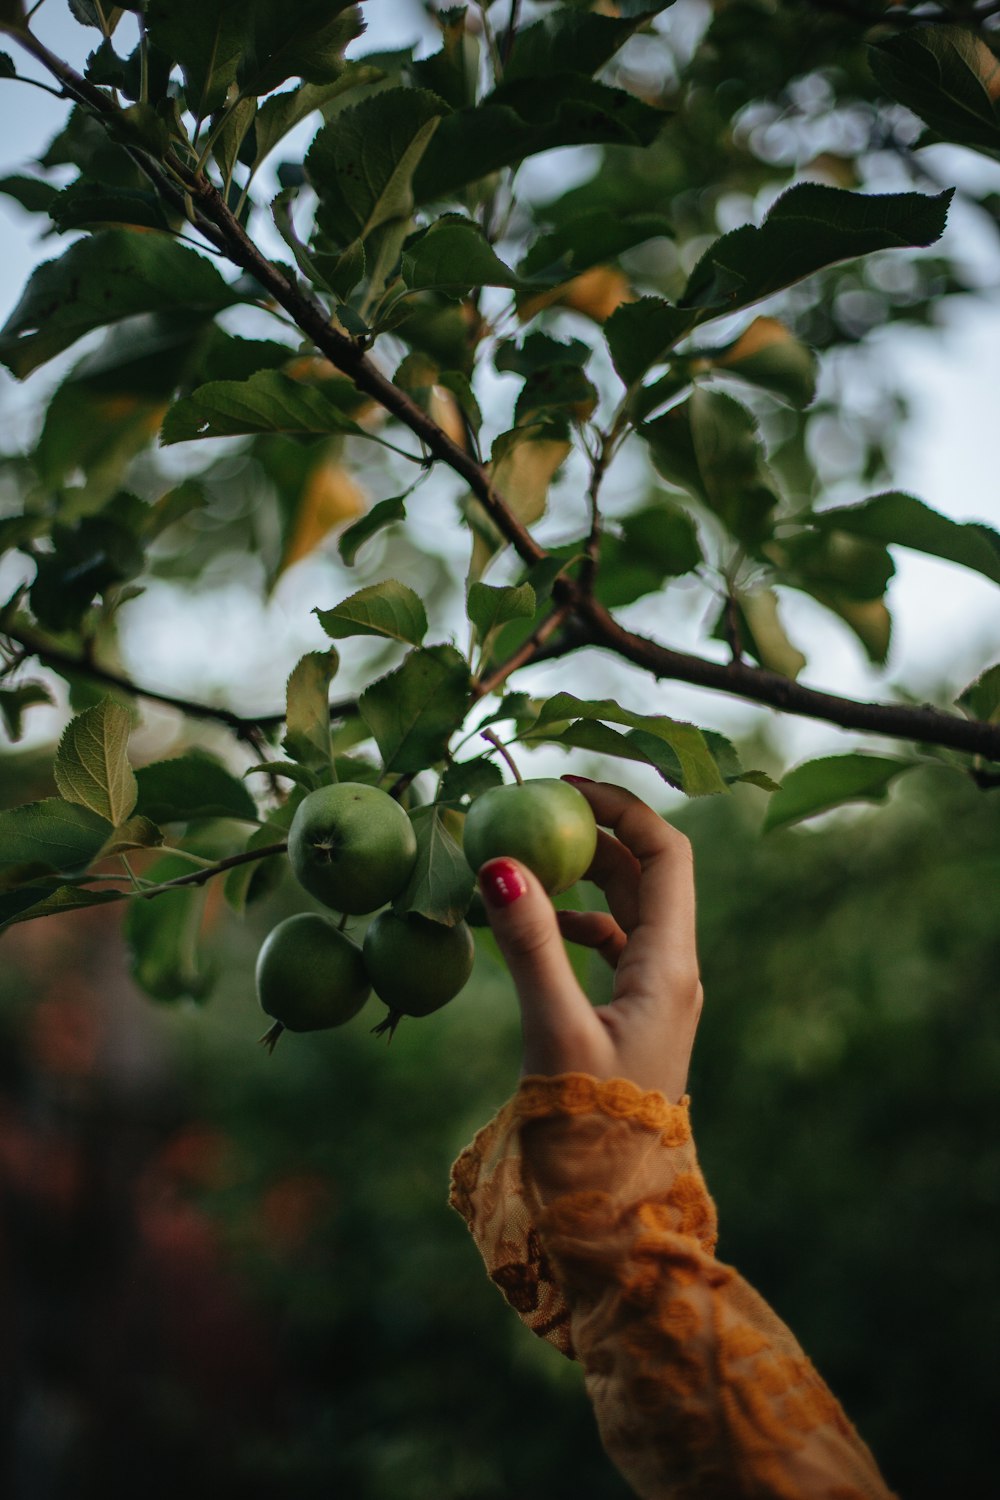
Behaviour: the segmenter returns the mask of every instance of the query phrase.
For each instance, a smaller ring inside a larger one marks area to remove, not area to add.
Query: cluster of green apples
[[[346,916],[376,913],[360,945],[324,915],[300,912],[277,925],[263,942],[256,965],[256,985],[261,1007],[274,1023],[264,1039],[272,1048],[283,1030],[301,1032],[340,1026],[359,1013],[372,991],[388,1006],[388,1016],[375,1030],[392,1032],[402,1016],[427,1016],[449,1002],[464,988],[472,969],[476,946],[467,920],[449,927],[412,912],[398,912],[390,906],[410,881],[417,852],[414,828],[402,806],[384,790],[363,783],[344,782],[314,790],[301,801],[288,831],[288,857],[300,885],[324,905]],[[473,871],[496,856],[516,857],[533,870],[550,895],[566,889],[582,875],[593,858],[597,830],[589,804],[577,789],[560,780],[538,780],[490,789],[473,803],[465,821],[464,851]]]

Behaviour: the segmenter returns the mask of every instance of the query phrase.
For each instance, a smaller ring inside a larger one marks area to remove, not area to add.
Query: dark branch
[[[680,681],[728,693],[790,713],[837,724],[841,727],[944,746],[1000,762],[1000,724],[969,720],[933,708],[859,701],[809,688],[779,674],[737,660],[723,665],[670,649],[621,627],[604,607],[592,599],[580,598],[577,602],[578,615],[590,630],[592,645],[603,646],[660,678]]]

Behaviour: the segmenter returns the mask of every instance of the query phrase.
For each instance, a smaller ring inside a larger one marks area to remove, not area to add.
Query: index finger
[[[638,962],[653,962],[697,973],[695,930],[695,892],[691,846],[688,839],[634,794],[616,785],[567,777],[589,801],[598,823],[608,828],[637,861],[640,868],[637,897],[637,922],[629,937],[629,959]]]

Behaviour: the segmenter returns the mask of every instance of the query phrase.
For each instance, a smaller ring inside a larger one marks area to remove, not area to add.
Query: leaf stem
[[[511,771],[518,785],[523,785],[523,779],[517,765],[509,751],[492,729],[481,731],[481,737],[493,745],[506,763]]]

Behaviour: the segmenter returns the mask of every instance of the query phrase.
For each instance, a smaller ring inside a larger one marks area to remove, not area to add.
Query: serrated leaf
[[[692,796],[709,794],[726,790],[726,785],[701,731],[696,726],[661,715],[640,715],[625,709],[612,700],[582,700],[569,693],[560,693],[545,701],[529,734],[533,736],[547,725],[568,719],[627,725],[641,737],[629,736],[629,741],[646,755],[651,752],[646,737],[666,745],[676,759],[685,792]]]
[[[883,802],[887,799],[890,784],[899,774],[917,765],[917,761],[858,753],[827,757],[807,762],[785,774],[780,791],[772,794],[763,824],[763,831],[799,821],[848,802],[860,801]]]
[[[491,631],[515,619],[533,618],[536,610],[536,598],[534,590],[529,583],[517,585],[495,587],[474,581],[470,586],[467,599],[467,614],[475,629],[480,640],[485,640]]]
[[[438,803],[456,806],[467,798],[472,800],[495,787],[503,784],[503,774],[495,761],[485,755],[449,765],[440,780],[436,799]]]
[[[468,701],[469,669],[463,657],[450,645],[441,645],[411,651],[400,667],[369,686],[359,699],[359,708],[378,745],[386,772],[419,771],[444,760],[449,740],[463,720]]]
[[[990,723],[1000,723],[1000,662],[987,669],[959,695],[956,701],[968,717]]]
[[[682,338],[695,326],[698,317],[688,309],[676,307],[657,297],[645,296],[634,302],[622,303],[602,325],[615,368],[626,386],[630,387],[637,383],[651,367],[663,362]]]
[[[652,504],[622,518],[620,536],[605,530],[601,540],[600,567],[597,577],[596,591],[598,599],[609,608],[618,608],[663,587],[668,579],[681,576],[697,567],[703,558],[695,524],[686,511],[660,497]]]
[[[596,144],[647,145],[656,137],[665,123],[665,116],[628,93],[594,81],[582,74],[562,73],[548,79],[541,88],[536,79],[526,78],[503,83],[475,106],[451,112],[442,120],[413,178],[413,188],[417,203],[454,197],[465,185],[540,152],[567,145]]]
[[[414,912],[450,927],[464,918],[476,881],[461,848],[447,828],[442,807],[433,805],[415,809],[410,818],[417,838],[417,854],[411,877],[405,889],[392,903],[397,912]]]
[[[723,236],[707,250],[694,269],[679,301],[680,308],[732,312],[786,287],[829,265],[887,248],[928,246],[942,235],[953,190],[934,196],[913,193],[865,195],[814,183],[801,183],[787,190],[772,206],[760,227],[745,225]]]
[[[851,506],[840,506],[809,516],[813,525],[823,530],[841,531],[853,536],[868,538],[886,545],[900,545],[965,566],[1000,584],[1000,534],[988,526],[978,522],[960,523],[940,514],[910,494],[894,491],[875,496]]]
[[[340,112],[335,121],[321,129],[304,161],[307,175],[318,196],[317,223],[334,245],[345,246],[394,221],[408,221],[413,209],[412,177],[443,115],[449,111],[443,100],[425,90],[397,88],[386,90]]]
[[[136,812],[158,824],[216,818],[231,818],[244,821],[258,822],[256,805],[245,786],[213,758],[203,754],[187,754],[138,768],[136,775],[138,790]]]
[[[406,496],[393,496],[377,502],[366,515],[346,528],[339,538],[338,549],[342,559],[349,567],[353,565],[362,546],[382,529],[406,518],[405,501]]]
[[[299,764],[312,770],[330,770],[332,757],[329,703],[329,687],[339,665],[338,653],[332,648],[326,651],[308,653],[301,658],[288,678],[286,692],[286,733],[282,742],[284,750]]]
[[[459,294],[480,286],[516,287],[519,283],[516,274],[500,260],[478,225],[474,221],[448,216],[435,222],[417,238],[409,241],[402,255],[401,272],[403,280],[410,290],[435,290]]]
[[[44,684],[31,682],[12,688],[0,688],[0,711],[7,734],[11,741],[16,742],[20,739],[23,731],[22,719],[25,711],[30,707],[42,704],[52,705],[54,700],[50,691]]]
[[[114,224],[148,228],[169,232],[171,227],[160,201],[154,193],[137,188],[109,185],[97,182],[78,181],[58,192],[49,205],[48,211],[59,231],[65,233],[78,227],[105,228]]]
[[[725,394],[697,388],[686,401],[640,428],[641,435],[648,441],[655,466],[664,478],[691,492],[711,509],[737,539],[755,545],[769,536],[778,496],[753,415],[742,404]]]
[[[995,155],[1000,149],[1000,114],[998,110],[1000,64],[985,40],[966,27],[938,24],[915,27],[881,41],[869,51],[869,63],[877,82],[894,98],[918,115],[936,134],[947,140]]]
[[[190,886],[146,898],[131,898],[124,925],[124,934],[131,953],[131,973],[137,984],[154,999],[171,1002],[182,999],[202,1000],[206,995],[214,977],[201,958],[198,947],[198,939],[206,895],[205,888]],[[148,878],[159,884],[192,872],[187,860],[173,854],[158,860],[145,873]]]
[[[100,859],[132,850],[154,848],[160,846],[164,841],[164,835],[161,829],[147,817],[139,815],[127,819],[123,824],[116,828],[100,851]]]
[[[80,805],[60,798],[51,798],[0,811],[0,889],[9,889],[39,874],[55,871],[68,872],[85,869],[100,851],[113,830],[109,821]]]
[[[55,186],[40,179],[16,175],[0,178],[0,193],[11,198],[29,213],[47,213],[50,205],[60,191]],[[0,63],[0,78],[6,76]],[[0,53],[0,60],[7,54]]]
[[[59,258],[36,267],[19,301],[0,333],[0,359],[19,380],[96,328],[144,313],[215,313],[246,299],[246,293],[230,287],[206,258],[164,236],[136,234],[127,230],[110,230],[77,241]]]
[[[380,636],[414,645],[421,643],[428,627],[426,612],[422,601],[412,589],[397,580],[391,579],[360,589],[330,610],[314,610],[324,630],[333,640],[358,635]]]
[[[343,67],[342,55],[346,46],[364,31],[361,9],[350,0],[297,0],[293,7],[277,6],[270,0],[251,7],[253,24],[249,42],[239,63],[238,80],[243,92],[265,95],[291,77],[300,77],[315,85],[321,85],[337,78]]]
[[[5,904],[5,898],[0,897],[0,931],[22,922],[105,904],[121,899],[117,893],[64,884],[38,892],[37,899],[29,901],[28,897],[35,894],[35,889],[29,886],[11,895],[15,898],[12,909]]]
[[[368,65],[356,63],[342,65],[342,71],[334,81],[323,84],[304,84],[290,91],[272,95],[261,103],[254,125],[254,144],[253,171],[257,170],[276,145],[302,120],[329,105],[348,90],[378,81],[383,75],[379,69]]]
[[[60,741],[53,768],[57,787],[65,799],[88,808],[118,827],[135,808],[138,790],[136,780],[128,760],[127,748],[132,726],[131,714],[122,706],[108,698],[71,720]]]
[[[252,7],[229,0],[216,0],[208,5],[202,0],[146,0],[145,24],[150,40],[180,66],[184,76],[186,106],[199,121],[224,105],[230,87],[235,83],[238,66],[250,43],[252,32]]]
[[[359,396],[350,381],[333,379],[319,384],[306,384],[276,370],[262,370],[243,381],[218,381],[202,385],[189,396],[176,402],[165,415],[160,440],[163,445],[202,438],[265,433],[323,434],[344,433],[365,434],[347,412],[359,409]]]

